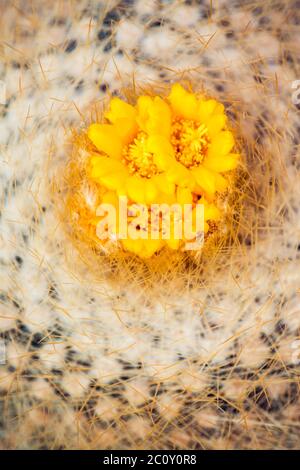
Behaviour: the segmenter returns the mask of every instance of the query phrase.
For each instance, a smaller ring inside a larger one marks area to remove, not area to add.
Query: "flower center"
[[[138,173],[140,176],[149,178],[159,172],[153,161],[153,154],[147,150],[147,135],[143,132],[139,132],[133,142],[126,147],[123,152],[124,163],[128,166],[130,174]]]
[[[175,150],[175,158],[186,167],[189,168],[198,166],[202,161],[206,154],[209,141],[207,130],[206,126],[191,120],[181,119],[176,119],[172,124],[171,142]]]

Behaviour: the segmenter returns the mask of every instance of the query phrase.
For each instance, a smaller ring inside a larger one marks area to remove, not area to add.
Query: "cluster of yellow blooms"
[[[176,83],[172,87],[167,97],[153,96],[139,96],[134,106],[116,97],[111,99],[109,111],[105,113],[105,123],[93,123],[88,130],[88,136],[96,148],[89,158],[89,177],[101,187],[102,202],[114,204],[117,208],[119,196],[126,196],[130,202],[150,205],[155,203],[180,204],[204,204],[205,232],[209,231],[209,222],[217,222],[221,216],[220,210],[216,204],[217,196],[226,191],[228,184],[226,173],[236,168],[239,160],[239,153],[232,153],[235,143],[234,136],[227,126],[227,118],[222,104],[215,100],[185,90],[180,84]],[[143,257],[149,257],[166,245],[173,249],[178,249],[182,242],[171,237],[170,240],[136,239],[128,238],[120,241],[124,249]]]

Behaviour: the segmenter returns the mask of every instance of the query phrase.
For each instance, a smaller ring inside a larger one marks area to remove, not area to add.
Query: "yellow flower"
[[[177,83],[172,86],[168,97],[142,95],[138,98],[136,104],[132,105],[118,98],[112,98],[104,122],[91,124],[87,132],[89,138],[95,146],[95,150],[89,159],[88,174],[91,179],[108,192],[110,198],[117,196],[126,196],[131,204],[139,203],[149,205],[154,204],[192,204],[195,210],[197,203],[204,203],[205,232],[209,231],[209,222],[216,222],[221,219],[221,213],[217,206],[218,197],[227,189],[229,183],[226,174],[237,167],[240,155],[234,150],[235,144],[234,136],[228,128],[224,106],[216,100],[186,90]],[[171,240],[133,239],[128,238],[122,241],[124,249],[143,257],[149,257],[166,245],[173,249],[178,249],[184,240],[169,239]]]

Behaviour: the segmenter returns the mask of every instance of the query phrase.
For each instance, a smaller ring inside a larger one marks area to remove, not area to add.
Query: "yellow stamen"
[[[171,142],[175,150],[175,156],[177,160],[188,168],[196,167],[201,163],[206,154],[209,141],[207,129],[204,124],[200,124],[194,121],[185,119],[176,119],[173,123],[172,127]]]
[[[149,178],[154,175],[158,173],[158,169],[153,160],[153,153],[149,152],[147,146],[147,136],[145,132],[139,132],[133,143],[124,148],[123,153],[124,162],[127,166],[129,168],[129,172],[132,174],[138,173],[140,176]]]

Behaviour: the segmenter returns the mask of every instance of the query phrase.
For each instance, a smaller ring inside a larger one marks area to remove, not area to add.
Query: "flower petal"
[[[116,97],[111,100],[110,105],[110,110],[104,116],[112,123],[113,123],[117,133],[122,140],[124,144],[128,144],[134,138],[138,131],[137,121],[136,123],[137,112],[135,108],[131,105],[120,99]]]
[[[127,193],[130,199],[135,202],[143,204],[144,202],[145,204],[145,184],[144,179],[138,176],[134,175],[129,177],[126,183]]]
[[[122,242],[123,245],[126,250],[131,252],[140,256],[142,256],[142,255],[144,251],[144,241],[146,240],[140,239],[136,239],[126,238],[128,239],[123,239]]]
[[[126,145],[133,141],[138,131],[138,126],[135,120],[133,120],[125,118],[118,118],[114,124],[114,127],[118,135],[121,139],[124,145]]]
[[[166,174],[168,180],[181,186],[186,186],[190,188],[191,189],[194,187],[195,181],[193,177],[192,172],[188,170],[185,166],[175,160],[174,160],[166,173]]]
[[[219,102],[217,102],[216,106],[214,108],[212,115],[219,114],[224,114],[225,110],[225,108],[223,104]]]
[[[234,138],[232,132],[228,131],[222,131],[214,137],[209,147],[207,156],[208,158],[212,157],[217,158],[215,157],[223,156],[229,153],[233,147],[235,142],[234,143]]]
[[[162,241],[159,239],[149,239],[151,238],[143,240],[144,244],[143,249],[143,251],[141,251],[141,256],[144,258],[150,258],[154,253],[160,249],[162,245]]]
[[[156,197],[158,193],[158,190],[156,185],[152,179],[149,179],[145,181],[145,200],[147,204],[151,204],[155,202]]]
[[[121,161],[110,158],[98,156],[99,157],[92,157],[90,162],[91,166],[90,176],[95,179],[99,179],[103,176],[108,174],[121,172],[126,170],[125,167]]]
[[[156,96],[154,99],[153,108],[151,119],[149,125],[148,134],[161,134],[166,136],[170,136],[171,126],[171,111],[169,105],[160,97]]]
[[[187,119],[196,119],[197,107],[198,105],[196,96],[192,93],[187,92],[179,83],[173,85],[169,96],[169,100],[172,108],[175,115]]]
[[[197,120],[198,120],[202,123],[207,124],[207,123],[215,109],[217,105],[217,101],[213,99],[209,99],[207,100],[201,100],[198,104],[196,115]]]
[[[226,123],[227,118],[225,114],[217,114],[211,116],[206,125],[208,132],[208,134],[211,139],[221,132],[224,127]]]
[[[175,189],[175,184],[169,181],[167,178],[165,173],[160,173],[162,174],[155,175],[153,178],[153,179],[159,190],[160,191],[165,194],[172,195],[174,195]]]
[[[216,191],[223,192],[226,190],[229,184],[228,180],[224,178],[221,174],[217,173],[215,173],[215,179]]]
[[[115,129],[113,125],[107,124],[99,124],[95,123],[90,126],[88,130],[88,136],[97,148],[99,150],[107,154],[112,158],[120,158],[122,153],[122,142]]]
[[[206,157],[203,163],[204,166],[209,169],[218,172],[226,172],[234,169],[237,167],[239,158],[239,154],[235,154],[231,153],[231,154],[216,156],[210,156]]]
[[[115,191],[110,191],[112,190],[108,191],[102,196],[102,203],[111,204],[117,209],[119,208],[119,199]]]
[[[181,240],[180,239],[176,239],[171,235],[169,239],[165,240],[167,245],[170,249],[176,250],[178,249],[181,242]]]
[[[220,220],[221,216],[221,213],[219,209],[213,204],[207,204],[205,205],[204,206],[204,219],[207,220],[212,220],[216,221]]]
[[[154,159],[153,157],[154,162],[160,170],[167,170],[174,158],[174,150],[171,144],[168,139],[164,136],[160,135],[151,135],[148,139],[147,143],[147,147],[148,151],[154,154]]]
[[[158,192],[154,202],[156,204],[167,204],[171,205],[176,203],[176,198],[175,194],[172,194],[172,195],[160,192]]]
[[[149,109],[152,105],[152,101],[153,99],[149,96],[145,96],[143,95],[138,98],[137,103],[137,120],[141,129],[145,131],[146,133],[145,125],[145,121],[146,123],[149,113]]]
[[[215,191],[215,177],[213,172],[206,168],[202,166],[199,166],[199,167],[192,170],[192,172],[196,180],[198,186],[208,193],[214,193]]]
[[[171,128],[171,111],[167,103],[161,98],[157,96],[154,98],[147,96],[140,96],[137,103],[138,110],[137,121],[140,128],[149,135],[155,134],[169,136]]]
[[[203,188],[202,188],[196,184],[195,185],[194,189],[193,187],[193,192],[197,195],[201,195],[202,197],[203,193]]]
[[[183,205],[186,204],[192,204],[193,200],[193,197],[191,192],[190,189],[182,187],[179,186],[177,189],[177,201],[178,203]]]
[[[125,185],[127,177],[127,175],[126,171],[116,173],[112,173],[102,176],[99,180],[103,186],[107,188],[107,189],[114,190],[116,191],[118,195],[122,195],[125,194]]]
[[[136,110],[133,106],[117,97],[114,97],[110,102],[110,109],[106,114],[105,112],[105,117],[112,123],[114,124],[116,122],[120,119],[127,119],[131,121],[136,119],[137,112]]]

